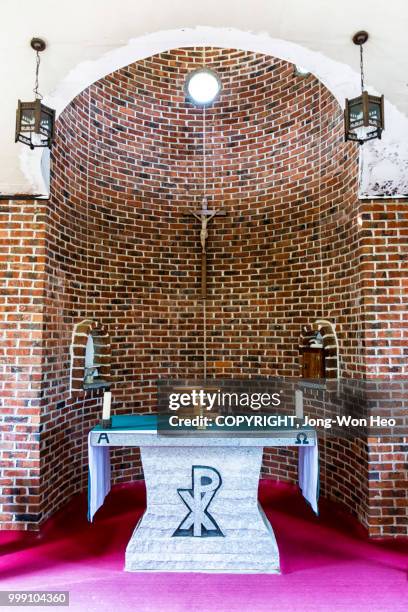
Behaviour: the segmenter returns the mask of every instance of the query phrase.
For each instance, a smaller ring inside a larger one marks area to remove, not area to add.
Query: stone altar
[[[299,445],[299,430],[287,430],[262,436],[222,437],[177,437],[161,436],[151,430],[139,431],[115,427],[109,430],[94,429],[89,434],[90,467],[94,482],[102,486],[102,497],[95,503],[90,518],[100,505],[109,489],[106,479],[109,475],[109,446],[140,446],[147,493],[147,509],[135,529],[126,549],[125,571],[149,571],[252,573],[280,573],[279,552],[273,529],[258,502],[258,485],[264,447]],[[300,448],[303,457],[300,476],[304,475],[317,457],[316,433],[307,430],[308,445]],[[99,451],[101,460],[96,460],[91,454]]]

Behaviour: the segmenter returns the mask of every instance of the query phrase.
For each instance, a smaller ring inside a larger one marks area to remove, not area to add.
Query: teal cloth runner
[[[157,414],[134,414],[132,415],[120,415],[112,416],[112,424],[111,429],[121,429],[144,430],[157,430]],[[103,430],[102,425],[98,425],[92,429],[95,430]]]

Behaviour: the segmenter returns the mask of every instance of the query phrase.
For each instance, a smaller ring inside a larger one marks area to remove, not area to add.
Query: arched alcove
[[[111,361],[109,336],[106,329],[95,320],[90,319],[86,319],[76,323],[73,328],[70,349],[71,366],[70,369],[70,394],[77,394],[86,390],[102,388],[101,389],[109,388],[111,382],[110,377]]]
[[[54,399],[69,396],[69,339],[75,321],[90,317],[109,327],[111,340],[111,370],[116,411],[141,413],[155,409],[157,378],[199,378],[203,371],[204,322],[200,297],[200,262],[199,229],[193,217],[184,212],[199,205],[204,194],[203,109],[194,107],[185,97],[183,86],[187,73],[203,63],[203,49],[194,47],[168,50],[121,68],[90,85],[69,104],[58,118],[51,165],[53,179],[49,210],[49,275],[64,275],[46,306],[50,324],[45,343],[51,357],[45,367],[50,370],[49,406],[50,430],[61,427],[61,415],[52,409]],[[205,62],[218,73],[224,85],[220,98],[206,112],[206,195],[211,205],[224,206],[227,214],[211,225],[208,247],[208,296],[206,308],[207,365],[209,377],[298,376],[298,343],[302,325],[319,318],[339,320],[338,333],[345,340],[344,371],[352,377],[358,370],[359,309],[355,299],[356,273],[358,148],[343,141],[342,110],[332,93],[312,75],[299,78],[292,63],[264,54],[241,50],[210,47],[205,50]],[[100,417],[100,396],[79,395],[69,403],[64,421],[77,424],[80,410],[81,428],[73,453],[79,458],[84,482],[86,470],[85,435],[88,427]],[[264,472],[284,480],[294,480],[296,456],[276,450],[265,454]],[[142,475],[137,453],[117,451],[113,459],[113,477],[117,483]],[[72,474],[63,454],[47,456],[49,470],[60,474],[61,493],[55,504],[66,498],[63,488],[71,492],[79,488],[77,475]],[[342,477],[323,492],[333,496],[342,485]],[[351,510],[360,514],[360,508],[353,499],[347,501]],[[58,375],[58,388],[52,385]]]
[[[334,322],[323,319],[319,319],[304,327],[303,326],[301,335],[300,348],[316,345],[321,347],[324,355],[324,377],[330,379],[339,379],[341,374],[340,354],[339,343],[336,330],[336,326]]]

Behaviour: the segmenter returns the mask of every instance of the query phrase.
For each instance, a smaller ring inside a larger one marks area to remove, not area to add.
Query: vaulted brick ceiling
[[[90,82],[130,62],[157,52],[190,44],[210,44],[233,47],[265,52],[272,46],[271,55],[290,60],[296,58],[306,64],[340,99],[348,93],[355,94],[358,81],[358,54],[349,37],[357,30],[365,27],[370,33],[366,66],[367,83],[385,95],[389,104],[385,140],[381,147],[372,149],[367,164],[367,179],[362,191],[372,195],[385,195],[384,188],[375,194],[372,188],[391,177],[395,187],[393,194],[406,190],[399,177],[406,173],[404,163],[394,164],[395,155],[408,160],[408,154],[398,138],[408,132],[404,116],[408,111],[407,82],[408,57],[405,48],[408,13],[404,0],[394,0],[385,11],[383,2],[370,0],[334,2],[323,0],[256,0],[209,0],[201,3],[182,0],[170,3],[164,0],[147,3],[122,0],[119,6],[111,0],[61,0],[57,5],[51,0],[44,0],[40,3],[24,0],[17,3],[9,0],[2,3],[0,10],[2,28],[0,73],[2,86],[0,122],[0,194],[31,193],[47,193],[40,179],[38,154],[14,143],[14,115],[17,98],[31,99],[35,57],[28,44],[32,35],[43,36],[50,46],[43,57],[40,85],[44,95],[55,103],[59,111]],[[134,58],[126,55],[121,63],[121,53],[131,39]],[[372,176],[373,164],[381,165],[379,176]],[[103,73],[94,74],[96,64]]]

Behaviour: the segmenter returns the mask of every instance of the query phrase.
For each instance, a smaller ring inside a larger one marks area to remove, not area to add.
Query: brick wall
[[[362,276],[362,292],[364,299],[367,374],[369,378],[392,378],[398,400],[396,404],[408,428],[408,399],[405,385],[402,396],[397,382],[408,378],[408,213],[406,200],[383,201],[364,202],[361,209],[363,241]],[[369,439],[369,511],[367,521],[370,535],[383,536],[408,535],[408,437],[388,437]],[[384,402],[379,401],[378,408],[384,407]]]
[[[42,336],[44,308],[45,224],[45,206],[44,202],[14,201],[0,201],[0,279],[1,283],[0,324],[0,528],[23,529],[37,529],[41,511],[40,498],[40,451],[39,446],[40,426],[42,363]]]
[[[108,75],[77,96],[57,120],[56,142],[52,152],[52,191],[50,201],[45,203],[43,288],[42,367],[41,497],[39,511],[43,520],[85,486],[87,474],[86,433],[100,416],[101,393],[96,391],[69,395],[70,345],[74,326],[88,317],[107,329],[111,343],[114,412],[154,410],[157,377],[201,377],[203,372],[203,305],[199,297],[200,255],[198,223],[183,212],[186,207],[200,207],[203,194],[203,111],[187,102],[182,89],[186,73],[202,64],[202,50],[180,49],[149,58]],[[208,245],[208,296],[206,307],[209,376],[254,376],[299,375],[299,343],[302,326],[322,317],[334,320],[339,339],[341,373],[349,377],[365,374],[365,335],[370,329],[365,312],[374,271],[367,268],[376,258],[366,224],[357,221],[363,205],[357,201],[357,145],[343,143],[342,113],[330,93],[312,76],[296,77],[292,65],[274,58],[242,51],[207,49],[205,62],[219,72],[224,91],[214,106],[206,110],[207,194],[210,206],[224,206],[228,216],[213,220]],[[322,445],[323,494],[341,500],[367,525],[368,469],[366,444],[357,442],[346,450],[328,442]],[[273,477],[294,480],[296,455],[288,450],[266,452],[263,471]],[[137,451],[117,451],[114,457],[114,478],[117,483],[142,475]],[[352,472],[362,459],[367,465],[356,477]],[[361,498],[350,490],[360,488]]]
[[[369,439],[369,484],[368,517],[367,522],[370,535],[377,537],[407,535],[408,519],[408,437],[394,438],[381,437]]]
[[[392,378],[406,378],[408,374],[408,315],[407,311],[408,293],[408,200],[395,200],[391,202],[379,200],[379,201],[361,203],[362,241],[362,267],[361,280],[364,303],[366,336],[366,364],[367,374],[371,377],[393,376]]]

